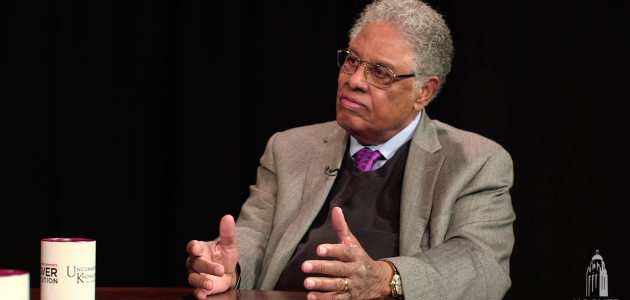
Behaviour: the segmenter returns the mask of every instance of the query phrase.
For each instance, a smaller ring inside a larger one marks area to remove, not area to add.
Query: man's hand
[[[188,283],[194,287],[193,294],[199,299],[206,299],[207,295],[221,293],[234,286],[238,276],[235,272],[238,256],[237,243],[235,237],[235,223],[234,218],[230,215],[226,215],[221,219],[219,231],[220,235],[220,240],[207,242],[193,240],[188,243],[187,248],[189,255],[186,261],[186,265],[188,270]]]
[[[317,251],[318,256],[325,257],[336,257],[340,261],[315,260],[305,261],[302,265],[302,270],[306,273],[319,273],[331,275],[335,277],[309,277],[304,280],[304,287],[310,290],[331,291],[327,293],[309,292],[307,299],[369,299],[385,297],[390,294],[389,282],[392,275],[391,267],[386,262],[374,261],[361,246],[358,241],[350,231],[346,222],[341,208],[336,207],[331,211],[332,225],[339,239],[339,244],[322,244],[318,246]]]

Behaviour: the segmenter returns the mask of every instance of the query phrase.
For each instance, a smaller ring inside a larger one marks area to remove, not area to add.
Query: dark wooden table
[[[192,300],[196,299],[192,293],[192,288],[166,288],[144,287],[96,287],[95,300]],[[285,300],[305,300],[307,293],[303,292],[261,291],[263,290],[230,290],[224,293],[208,296],[207,300],[260,300],[264,299]],[[40,300],[40,288],[32,288],[30,291],[30,300]]]

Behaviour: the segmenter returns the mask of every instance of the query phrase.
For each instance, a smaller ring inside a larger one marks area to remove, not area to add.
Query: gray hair
[[[441,15],[421,0],[376,0],[372,3],[367,5],[361,13],[349,32],[350,42],[368,24],[376,22],[388,23],[397,27],[402,36],[408,40],[413,50],[412,71],[416,74],[414,88],[420,87],[426,83],[430,76],[437,76],[440,80],[440,85],[435,95],[439,93],[451,68],[451,63],[454,53],[450,30]]]

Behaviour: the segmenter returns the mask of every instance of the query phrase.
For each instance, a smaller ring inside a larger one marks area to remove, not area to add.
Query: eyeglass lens
[[[348,74],[353,74],[358,68],[361,64],[364,64],[366,68],[366,77],[368,82],[376,86],[381,87],[387,87],[391,86],[393,79],[391,72],[386,68],[382,66],[373,64],[369,62],[360,60],[357,56],[347,51],[338,51],[338,64],[343,71]]]

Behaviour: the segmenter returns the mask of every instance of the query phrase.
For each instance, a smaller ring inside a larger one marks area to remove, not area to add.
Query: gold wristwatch
[[[399,273],[397,269],[394,264],[390,261],[386,259],[380,259],[380,261],[382,261],[386,262],[391,266],[393,273],[393,275],[390,281],[390,287],[391,293],[389,297],[396,299],[404,299],[404,294],[402,285],[402,281]]]

